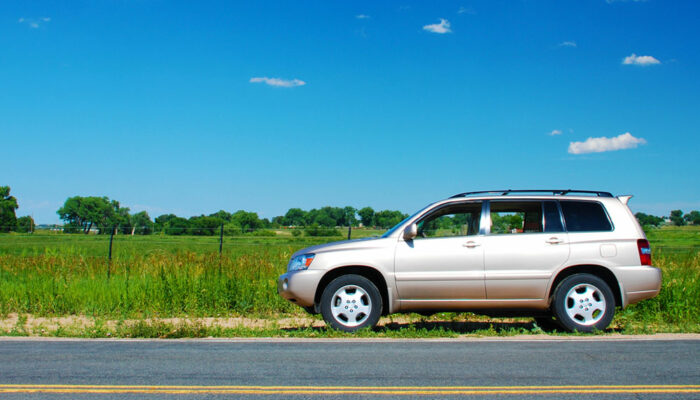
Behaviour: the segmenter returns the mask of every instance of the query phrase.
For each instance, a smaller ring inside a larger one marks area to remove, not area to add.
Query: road
[[[670,399],[700,399],[700,340],[505,340],[346,340],[231,341],[221,340],[158,340],[150,341],[1,339],[0,344],[0,399],[135,399],[144,397],[160,399],[259,398],[266,399],[287,398],[464,398],[493,399],[497,398]]]

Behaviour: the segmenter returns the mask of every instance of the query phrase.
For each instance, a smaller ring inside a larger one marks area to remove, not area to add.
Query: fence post
[[[349,241],[351,238],[351,226],[349,223],[348,230],[348,237],[347,237]]]
[[[222,269],[222,259],[223,241],[224,225],[222,222],[220,229],[219,253],[219,277],[221,277]]]
[[[111,229],[110,236],[109,245],[108,260],[107,275],[107,279],[109,279],[111,274],[111,270],[112,250],[113,240],[114,234],[116,230],[116,226]]]

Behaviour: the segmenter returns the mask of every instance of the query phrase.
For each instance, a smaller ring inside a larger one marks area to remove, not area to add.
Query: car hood
[[[374,237],[367,237],[369,238],[364,238],[349,240],[334,242],[312,246],[299,250],[292,255],[292,257],[303,254],[312,253],[316,254],[328,252],[372,248],[381,247],[390,238]]]

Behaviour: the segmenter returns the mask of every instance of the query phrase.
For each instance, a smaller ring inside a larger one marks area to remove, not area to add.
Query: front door
[[[433,211],[417,222],[418,234],[416,238],[408,241],[400,239],[395,252],[395,277],[398,294],[402,301],[480,299],[485,299],[483,251],[482,242],[483,236],[479,234],[482,209],[482,202],[465,202],[443,206]]]

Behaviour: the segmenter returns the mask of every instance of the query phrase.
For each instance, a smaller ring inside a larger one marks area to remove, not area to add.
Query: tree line
[[[313,236],[331,236],[340,234],[334,228],[350,226],[356,227],[360,225],[385,229],[395,225],[407,216],[399,211],[389,210],[375,211],[368,206],[358,210],[351,206],[341,207],[324,207],[319,209],[303,210],[299,208],[291,208],[285,215],[275,217],[271,220],[259,217],[257,213],[241,210],[232,213],[222,210],[212,214],[195,216],[186,218],[172,214],[164,214],[152,219],[145,210],[132,214],[128,207],[122,207],[118,201],[106,197],[84,196],[75,196],[67,199],[64,204],[57,212],[60,218],[64,221],[63,230],[68,233],[86,233],[95,232],[101,234],[115,232],[126,234],[139,234],[144,235],[158,233],[173,235],[217,235],[223,229],[224,235],[246,234],[263,235],[275,235],[270,229],[287,228],[303,228],[305,234]]]
[[[340,234],[335,227],[360,226],[382,229],[388,229],[408,216],[404,213],[394,210],[383,210],[375,211],[371,206],[358,209],[350,206],[342,207],[323,207],[318,209],[304,210],[300,208],[291,208],[283,215],[268,219],[259,217],[257,213],[241,210],[232,213],[222,210],[212,214],[195,216],[186,218],[172,214],[164,214],[152,219],[146,211],[132,213],[128,207],[123,207],[118,201],[96,196],[74,196],[67,199],[57,213],[64,222],[63,231],[69,233],[117,233],[146,235],[156,233],[162,233],[172,235],[217,235],[223,227],[225,235],[243,234],[274,235],[271,229],[288,228],[301,228],[306,235],[329,236]],[[16,217],[16,211],[19,207],[17,199],[11,195],[9,186],[0,186],[0,232],[31,232],[36,228],[32,216]],[[696,210],[685,214],[680,210],[673,210],[667,218],[647,214],[639,212],[635,214],[642,227],[656,227],[669,223],[676,226],[689,225],[700,225],[700,212]],[[293,234],[301,234],[300,229],[294,229]]]

